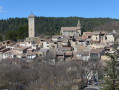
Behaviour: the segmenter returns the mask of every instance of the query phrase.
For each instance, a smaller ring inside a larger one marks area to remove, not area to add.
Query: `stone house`
[[[61,27],[61,29],[60,34],[64,36],[64,37],[69,36],[80,36],[81,34],[81,28],[80,21],[78,19],[77,27]]]
[[[57,42],[51,41],[50,44],[50,48],[53,49],[57,49],[58,45],[57,46]]]
[[[114,43],[115,39],[113,34],[108,34],[107,33],[106,38],[107,43]]]
[[[92,36],[92,32],[83,32],[82,38],[85,39],[90,39]]]
[[[35,41],[31,40],[26,40],[25,42],[25,46],[28,47],[30,47],[34,45],[35,43]]]
[[[28,52],[26,55],[27,59],[35,59],[37,57],[37,53],[35,52]]]
[[[71,60],[73,57],[73,52],[71,51],[65,51],[64,56],[65,54],[65,58],[68,58],[68,56]]]
[[[76,55],[77,59],[79,59],[83,61],[89,61],[90,57],[90,52],[86,51],[77,51]]]
[[[58,38],[57,45],[58,49],[61,49],[62,47],[62,43],[64,39],[65,38],[60,38],[59,40]]]
[[[13,42],[11,40],[7,40],[2,42],[2,46],[5,46]]]
[[[92,49],[105,48],[107,44],[105,43],[92,43],[91,46]]]
[[[53,36],[52,37],[52,41],[57,42],[58,40],[59,39],[64,37],[60,35],[55,35]]]
[[[76,40],[76,44],[81,45],[86,45],[85,39],[80,38]]]
[[[64,36],[80,36],[81,34],[80,28],[76,27],[61,27],[61,34]]]
[[[56,53],[56,59],[60,61],[64,61],[65,59],[64,52],[60,50],[59,49]]]
[[[44,48],[42,48],[37,52],[38,56],[46,56],[48,54],[49,50]]]
[[[91,40],[96,42],[100,42],[101,41],[100,37],[101,38],[100,36],[101,32],[97,32],[99,31],[95,32],[97,31],[93,32],[92,33]]]
[[[7,44],[6,47],[6,48],[10,48],[11,49],[14,44],[15,46],[15,43],[9,43],[11,44]]]
[[[108,45],[105,47],[105,53],[111,53],[109,54],[114,53],[114,48],[112,46]]]
[[[66,47],[70,46],[70,43],[68,39],[64,39],[62,42],[62,47]]]
[[[11,50],[19,54],[22,54],[27,52],[28,47],[18,47],[15,49],[13,49]]]
[[[114,37],[113,33],[111,33],[101,32],[100,34],[101,38],[100,38],[102,43],[113,43],[115,38]]]
[[[33,44],[31,47],[32,49],[37,50],[38,49],[38,45],[37,44]]]
[[[46,40],[42,42],[43,48],[48,49],[50,49],[50,44],[51,40],[50,39],[46,39]]]
[[[76,42],[74,41],[70,41],[71,46],[73,49],[76,48]]]
[[[22,58],[22,56],[24,56],[27,52],[28,47],[18,47],[10,50],[6,50],[8,51],[3,52],[3,59],[8,58]],[[6,49],[8,49],[7,47]]]
[[[26,43],[24,42],[19,42],[16,44],[22,47],[25,47],[26,45]]]
[[[104,49],[92,49],[90,52],[90,60],[101,60],[101,56],[104,55]]]
[[[107,43],[114,42],[114,35],[111,33],[103,32],[97,31],[93,31],[95,32],[84,32],[82,36],[82,38],[86,39],[90,39],[94,42],[101,43]]]
[[[4,52],[11,50],[8,48],[4,48],[0,50],[0,53],[6,53]]]
[[[7,52],[3,53],[3,59],[9,58],[13,59],[11,58],[15,58],[14,52],[15,53],[13,50],[8,50],[10,51],[5,51]]]

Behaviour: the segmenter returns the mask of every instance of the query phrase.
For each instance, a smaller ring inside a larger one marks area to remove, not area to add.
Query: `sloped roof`
[[[93,32],[83,32],[83,35],[87,34],[85,35],[90,34]]]
[[[80,29],[80,27],[61,27],[61,30],[68,31],[66,30],[71,31],[77,31],[75,30]]]
[[[62,47],[62,50],[67,51],[71,51],[73,49],[70,47]]]
[[[91,53],[101,53],[103,49],[93,49],[92,48]]]
[[[96,35],[100,34],[100,31],[96,31],[92,32],[92,35]]]
[[[34,52],[28,52],[27,55],[36,55],[38,53]]]
[[[71,51],[67,51],[66,50],[65,55],[72,55],[74,53]]]
[[[78,51],[77,54],[81,54],[83,56],[89,56],[89,53],[91,52],[87,51]]]

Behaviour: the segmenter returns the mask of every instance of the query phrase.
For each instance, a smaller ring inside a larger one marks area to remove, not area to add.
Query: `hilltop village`
[[[35,25],[35,17],[33,14],[28,17],[28,36],[24,41],[20,42],[14,42],[9,40],[1,42],[0,43],[0,60],[1,62],[7,59],[8,60],[24,61],[28,63],[35,61],[39,61],[47,63],[50,65],[61,64],[65,62],[72,61],[76,61],[76,60],[81,62],[89,62],[93,61],[93,64],[95,68],[96,66],[96,62],[98,62],[102,63],[100,64],[105,66],[106,65],[105,61],[107,61],[111,59],[105,54],[112,54],[116,51],[114,49],[114,45],[115,41],[118,45],[119,42],[119,38],[118,36],[119,34],[114,30],[111,31],[113,32],[98,31],[88,32],[84,32],[82,33],[80,20],[78,20],[77,25],[76,27],[61,27],[61,30],[59,35],[56,35],[52,36],[52,38],[36,36]],[[84,76],[88,78],[88,81],[94,77],[97,80],[99,76],[99,74],[97,71],[93,72],[93,69],[89,70],[88,69],[91,67],[86,66],[85,65],[85,71],[87,67],[87,68],[88,75],[86,76]],[[70,67],[68,70],[72,70]],[[117,46],[117,50],[119,49]],[[80,82],[82,81],[78,81],[76,82]],[[75,68],[72,69],[75,70]],[[79,89],[74,89],[77,90]]]
[[[66,62],[67,61],[76,60],[87,61],[87,62],[91,60],[109,60],[109,57],[108,57],[104,54],[109,53],[114,53],[113,47],[115,40],[115,36],[116,38],[116,42],[118,42],[118,33],[114,30],[111,32],[97,31],[91,32],[83,32],[83,34],[82,35],[81,28],[81,24],[79,19],[76,27],[61,27],[61,30],[60,35],[55,35],[51,37],[53,38],[46,38],[48,37],[43,38],[39,36],[36,37],[35,34],[36,34],[35,27],[35,17],[34,15],[30,15],[28,18],[28,33],[29,37],[28,37],[22,42],[14,42],[9,40],[1,42],[0,43],[0,59],[1,61],[5,59],[12,59],[16,58],[21,60],[25,60],[27,62],[34,61],[32,60],[38,59],[42,61],[45,61],[46,57],[49,59],[49,63],[53,64],[58,63]]]
[[[18,42],[16,43],[9,40],[1,42],[0,43],[0,60],[3,60],[7,58],[10,59],[16,58],[20,59],[24,59],[27,61],[31,61],[37,58],[41,59],[42,60],[47,56],[52,59],[55,64],[56,60],[57,62],[74,60],[78,60],[89,61],[93,59],[98,60],[106,59],[105,53],[113,53],[113,45],[115,41],[115,36],[113,35],[117,34],[114,30],[111,32],[93,31],[95,32],[83,32],[83,34],[81,34],[81,24],[79,19],[76,27],[61,27],[61,30],[60,35],[55,35],[51,37],[53,38],[46,38],[36,37],[35,34],[35,17],[34,15],[30,15],[28,18],[29,31],[28,33],[29,37],[28,37],[22,42]],[[118,37],[117,40],[118,42]]]

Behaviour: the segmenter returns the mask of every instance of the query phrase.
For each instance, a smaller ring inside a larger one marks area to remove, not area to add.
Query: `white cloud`
[[[5,12],[4,10],[3,12],[3,7],[1,5],[0,8],[0,13]]]

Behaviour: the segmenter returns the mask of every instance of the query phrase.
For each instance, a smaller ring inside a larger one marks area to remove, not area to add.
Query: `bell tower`
[[[81,27],[80,20],[78,20],[77,27]]]
[[[81,25],[80,20],[78,20],[77,27],[78,36],[82,35],[81,34]]]
[[[35,37],[35,17],[32,13],[29,17],[28,15],[28,36],[31,37]]]

